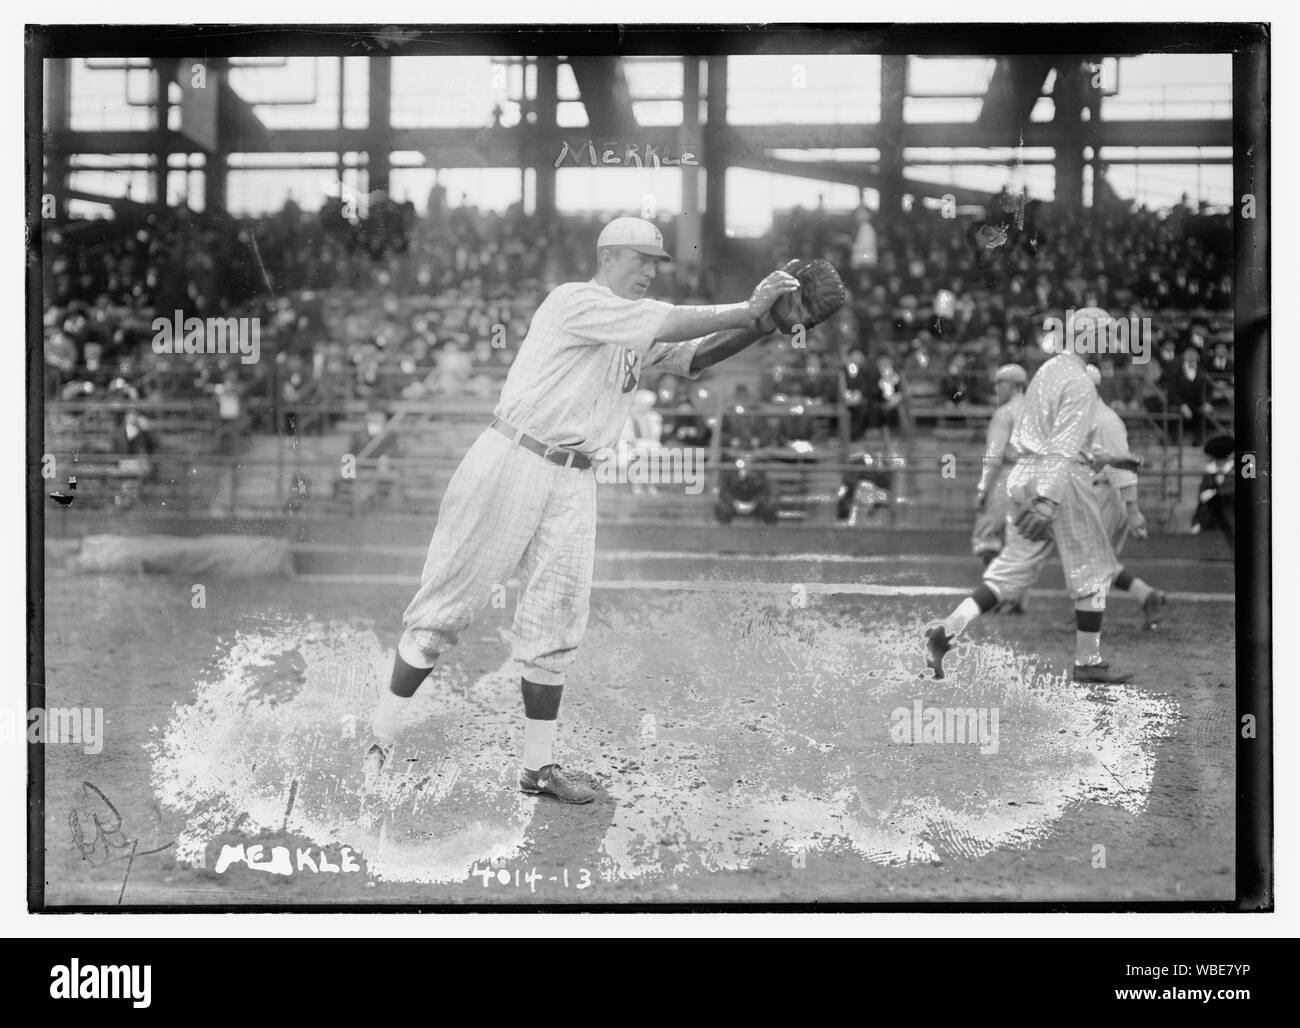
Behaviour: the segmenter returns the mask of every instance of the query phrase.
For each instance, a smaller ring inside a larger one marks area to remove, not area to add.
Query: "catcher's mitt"
[[[789,262],[781,269],[796,278],[800,284],[799,291],[780,296],[770,309],[771,316],[779,331],[791,335],[799,325],[806,330],[824,321],[837,312],[846,300],[846,290],[838,273],[830,263],[822,259],[797,259]]]

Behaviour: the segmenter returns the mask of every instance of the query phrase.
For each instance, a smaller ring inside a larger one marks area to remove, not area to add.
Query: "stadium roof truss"
[[[669,153],[694,145],[704,166],[719,153],[724,165],[882,190],[882,195],[953,196],[961,203],[985,201],[987,192],[904,177],[904,151],[995,147],[1052,148],[1057,155],[1057,197],[1079,199],[1086,146],[1095,158],[1102,147],[1228,147],[1233,143],[1231,118],[1102,120],[1096,76],[1100,55],[997,57],[982,94],[978,116],[967,122],[907,122],[902,105],[908,94],[908,58],[900,54],[880,57],[880,120],[872,124],[728,124],[725,57],[684,59],[681,125],[639,125],[624,57],[588,56],[519,58],[536,67],[531,96],[522,100],[527,114],[515,125],[396,127],[391,120],[392,70],[389,57],[369,57],[369,122],[366,127],[268,128],[258,116],[258,102],[249,102],[229,84],[225,59],[209,59],[217,100],[214,111],[193,106],[189,91],[182,91],[180,128],[170,128],[166,108],[154,112],[150,129],[72,130],[68,114],[67,59],[52,62],[47,148],[52,189],[70,155],[142,153],[159,156],[163,176],[171,153],[205,152],[211,175],[220,176],[228,153],[366,153],[370,189],[384,189],[393,152],[421,152],[428,167],[535,168],[553,180],[552,160],[566,142],[581,147],[588,139],[630,141]],[[579,128],[557,125],[557,73],[561,60],[568,61],[589,125]],[[188,61],[154,58],[152,103],[166,102],[173,82],[185,87]],[[775,152],[792,150],[845,151],[877,149],[879,161],[826,159],[796,160]],[[1055,105],[1051,120],[1032,121],[1031,114],[1048,86]]]

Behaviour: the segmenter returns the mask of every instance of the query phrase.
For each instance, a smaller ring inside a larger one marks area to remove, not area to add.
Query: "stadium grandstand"
[[[1122,416],[1144,467],[1144,508],[1154,528],[1191,531],[1208,441],[1233,431],[1233,338],[1231,57],[1225,54],[939,57],[860,53],[708,56],[432,56],[405,52],[400,39],[360,56],[53,58],[44,61],[44,447],[77,482],[77,506],[149,517],[276,518],[432,515],[451,471],[485,423],[535,308],[554,285],[592,275],[595,237],[608,218],[626,213],[656,221],[675,260],[654,283],[653,295],[682,302],[734,302],[765,272],[794,257],[825,257],[842,273],[850,301],[803,340],[775,336],[695,380],[647,378],[627,435],[630,446],[694,448],[705,456],[709,487],[697,496],[640,482],[602,486],[602,519],[707,524],[737,463],[764,473],[777,520],[877,528],[968,526],[998,366],[1016,362],[1031,372],[1049,356],[1045,321],[1088,306],[1148,325],[1149,361],[1104,357],[1099,395]],[[259,331],[256,353],[157,353],[155,319],[247,318]]]

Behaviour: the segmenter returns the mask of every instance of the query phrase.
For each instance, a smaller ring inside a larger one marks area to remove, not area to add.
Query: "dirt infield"
[[[946,681],[923,677],[918,642],[922,621],[951,607],[950,596],[847,594],[831,568],[803,592],[760,562],[738,565],[723,578],[715,567],[694,587],[640,567],[594,592],[592,626],[566,693],[557,758],[601,787],[594,805],[576,809],[521,795],[513,786],[521,737],[517,676],[504,639],[513,602],[485,612],[416,700],[418,711],[376,796],[360,797],[359,749],[372,696],[386,676],[408,587],[346,576],[209,583],[200,608],[188,581],[162,577],[75,576],[51,568],[47,582],[47,706],[103,707],[106,738],[98,755],[72,744],[45,746],[47,903],[54,905],[559,903],[1231,899],[1234,890],[1233,607],[1230,602],[1179,602],[1162,633],[1141,632],[1131,600],[1113,598],[1106,632],[1110,659],[1138,673],[1130,687],[1078,687],[1064,677],[1073,645],[1065,599],[1036,595],[1029,616],[988,618],[973,628]],[[929,733],[949,710],[947,735]]]

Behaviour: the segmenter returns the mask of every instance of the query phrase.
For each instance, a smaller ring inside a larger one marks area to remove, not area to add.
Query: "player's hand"
[[[1057,504],[1046,497],[1040,496],[1034,499],[1031,504],[1020,513],[1014,523],[1018,531],[1030,542],[1040,542],[1051,538],[1053,521]]]
[[[800,290],[800,284],[794,276],[784,271],[774,271],[768,275],[756,286],[747,303],[750,317],[756,321],[761,319],[781,296]]]
[[[1140,540],[1145,540],[1148,536],[1147,523],[1145,517],[1135,504],[1127,508],[1127,526],[1129,534]]]

